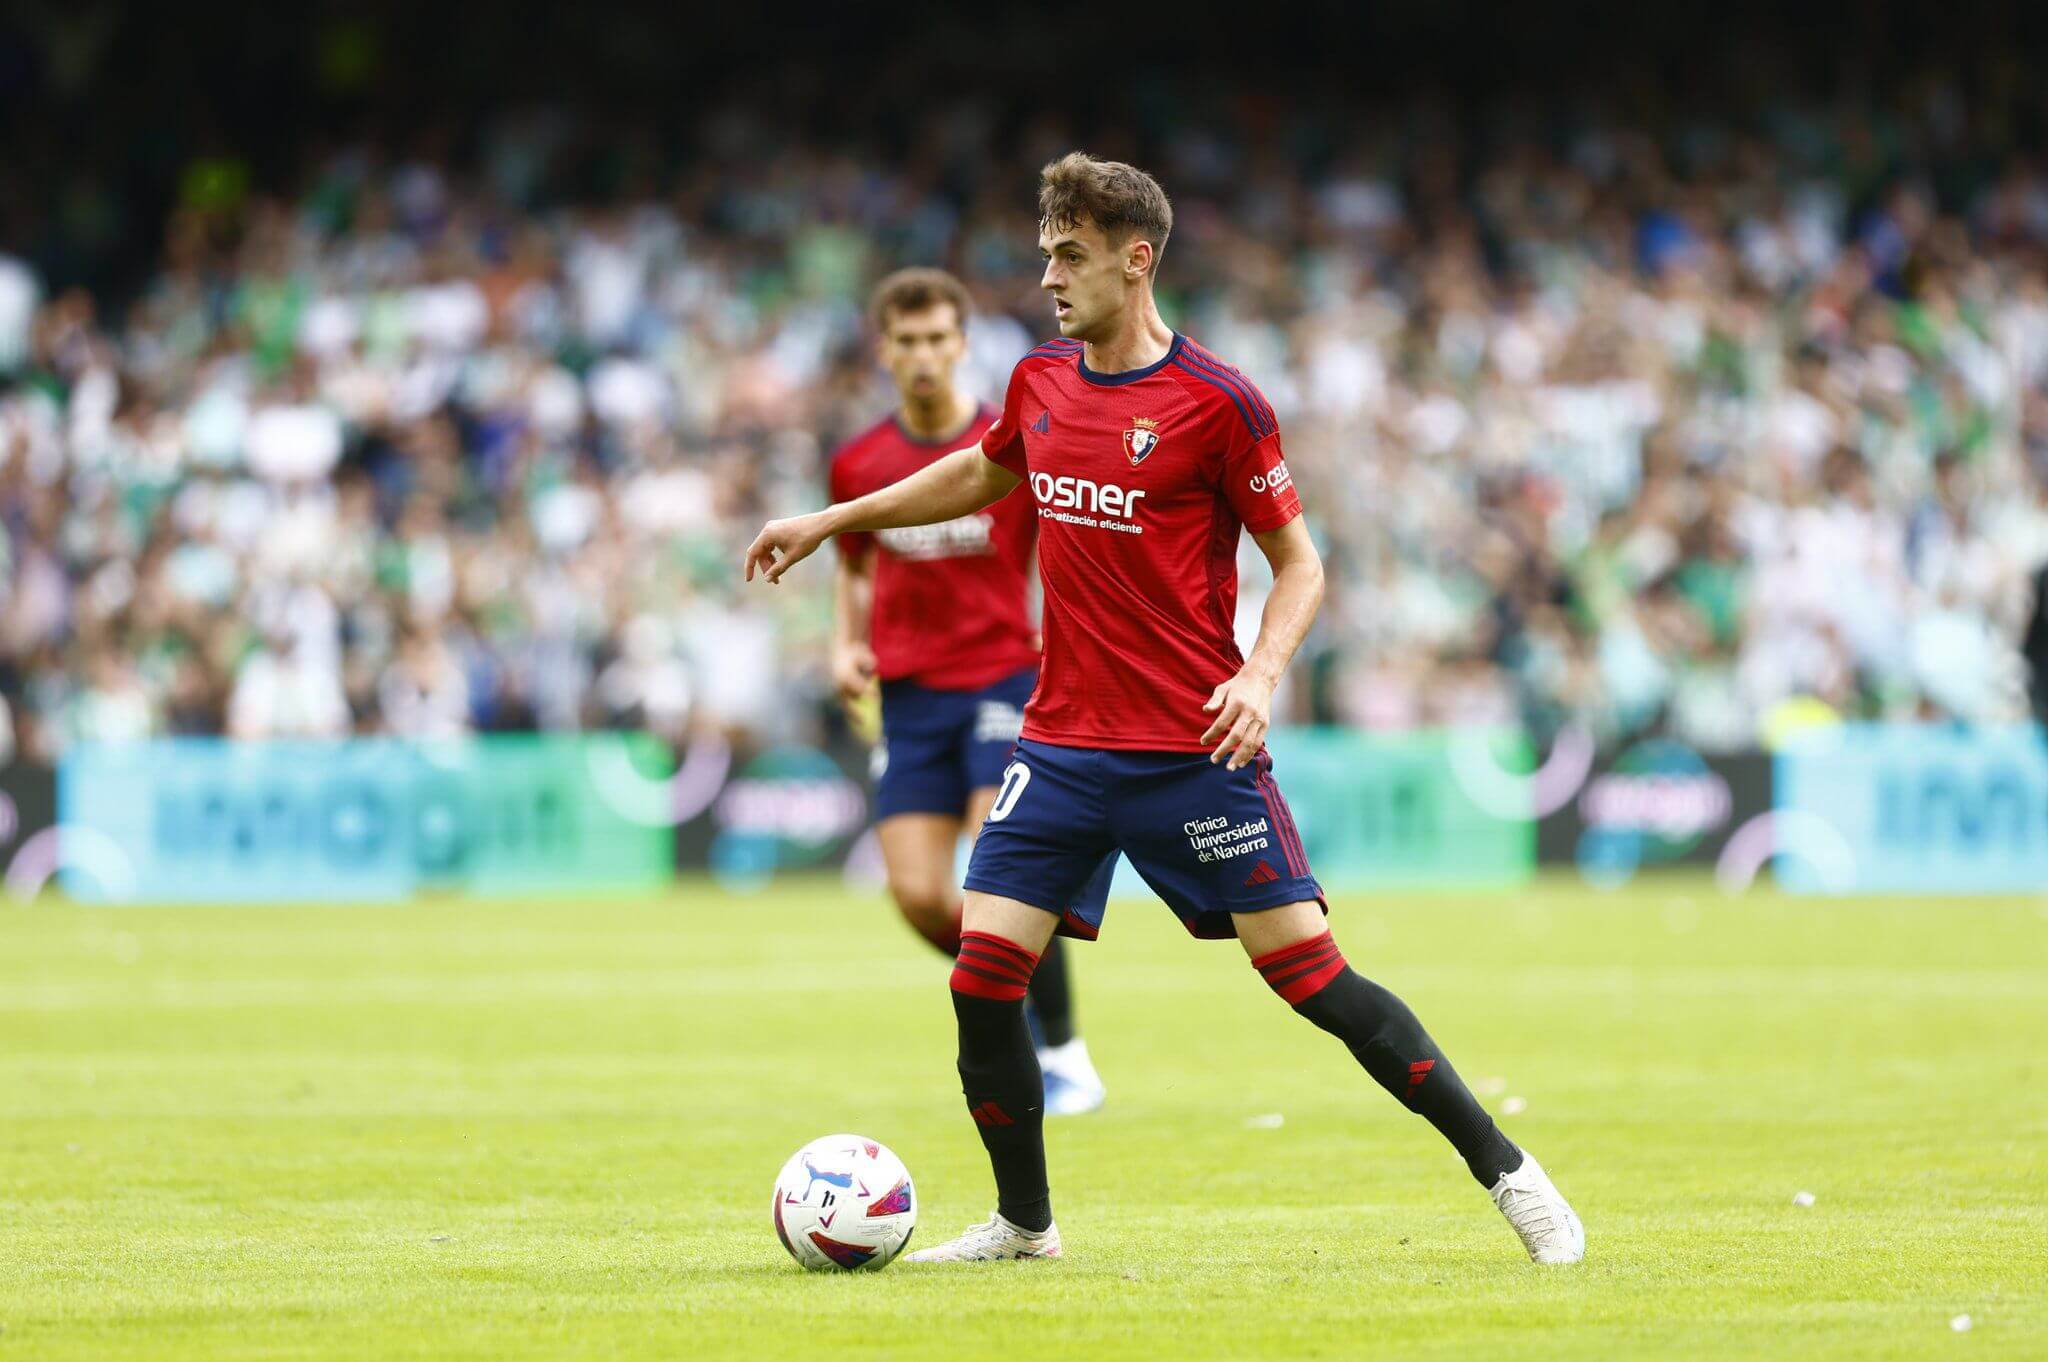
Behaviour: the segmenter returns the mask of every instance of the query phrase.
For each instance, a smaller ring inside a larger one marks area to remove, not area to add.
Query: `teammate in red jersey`
[[[945,523],[842,535],[835,585],[834,678],[841,697],[851,705],[880,682],[883,725],[876,793],[877,831],[894,900],[908,922],[951,960],[958,954],[962,912],[954,861],[962,829],[980,826],[1018,738],[1024,707],[1039,675],[1039,637],[1027,600],[1027,577],[1038,522],[1028,495],[1018,493]],[[832,499],[852,500],[919,472],[951,450],[976,441],[997,416],[958,391],[954,373],[965,352],[969,295],[957,279],[937,269],[909,269],[882,280],[869,306],[882,360],[898,388],[897,410],[838,450],[830,466]],[[1029,994],[1050,1114],[1077,1114],[1099,1108],[1106,1095],[1083,1041],[1075,1032],[1066,959],[1054,941],[1037,964]],[[1114,863],[1107,857],[1080,891],[1077,915],[1098,917]]]
[[[996,1175],[997,1212],[959,1237],[910,1257],[927,1261],[1053,1257],[1061,1251],[1045,1177],[1041,1085],[1022,1017],[1023,989],[1067,898],[1105,848],[1120,849],[1195,935],[1235,935],[1269,986],[1306,1019],[1341,1039],[1375,1081],[1446,1136],[1538,1262],[1577,1262],[1584,1254],[1584,1227],[1541,1167],[1497,1128],[1405,1003],[1350,968],[1325,925],[1326,908],[1263,747],[1273,687],[1309,628],[1322,593],[1322,570],[1284,460],[1272,407],[1241,373],[1165,326],[1154,304],[1153,282],[1172,219],[1164,191],[1141,170],[1075,153],[1046,166],[1040,189],[1040,244],[1061,337],[1028,355],[1013,372],[1003,414],[979,442],[886,489],[811,515],[770,522],[749,549],[745,571],[775,580],[832,534],[944,521],[994,502],[1028,479],[1040,518],[1046,663],[1026,713],[1024,735],[975,846],[967,879],[965,929],[952,980],[964,1093]],[[1250,659],[1232,641],[1236,544],[1247,527],[1275,575]]]

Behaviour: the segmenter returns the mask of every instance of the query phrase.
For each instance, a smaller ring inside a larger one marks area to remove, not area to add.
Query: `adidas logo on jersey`
[[[1050,430],[1050,415],[1049,410],[1041,413],[1037,420],[1029,427],[1034,433],[1047,434]]]

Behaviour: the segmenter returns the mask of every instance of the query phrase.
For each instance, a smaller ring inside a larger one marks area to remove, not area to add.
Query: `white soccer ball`
[[[893,1260],[907,1244],[916,1223],[916,1200],[911,1178],[901,1160],[881,1143],[857,1135],[843,1134],[816,1139],[793,1154],[775,1180],[772,1211],[775,1228],[784,1247],[806,1270],[877,1270]]]

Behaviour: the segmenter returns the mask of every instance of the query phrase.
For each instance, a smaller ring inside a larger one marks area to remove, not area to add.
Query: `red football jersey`
[[[857,557],[874,551],[871,641],[882,680],[908,679],[938,690],[976,690],[1038,663],[1039,652],[1027,601],[1027,573],[1036,524],[1028,494],[1021,488],[981,511],[943,524],[839,535],[840,552]],[[997,415],[984,406],[962,432],[941,442],[925,442],[908,435],[891,415],[839,449],[830,464],[830,491],[833,501],[851,500],[903,479],[948,453],[971,446]]]
[[[1141,369],[1104,376],[1086,368],[1079,341],[1052,341],[1029,354],[1013,371],[1002,415],[982,438],[983,454],[1029,482],[1039,519],[1045,653],[1038,685],[1024,715],[1023,737],[1060,746],[1198,752],[1212,717],[1202,710],[1214,688],[1244,665],[1232,634],[1237,592],[1236,553],[1242,526],[1258,533],[1282,527],[1301,513],[1270,407],[1249,379],[1178,334],[1163,360]]]

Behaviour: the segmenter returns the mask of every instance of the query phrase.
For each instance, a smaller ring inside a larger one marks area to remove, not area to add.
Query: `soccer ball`
[[[805,1268],[813,1271],[879,1269],[894,1259],[909,1241],[917,1218],[913,1183],[903,1163],[886,1147],[862,1136],[841,1134],[817,1139],[799,1149],[782,1168],[774,1186],[772,1212],[776,1232],[786,1250]]]

